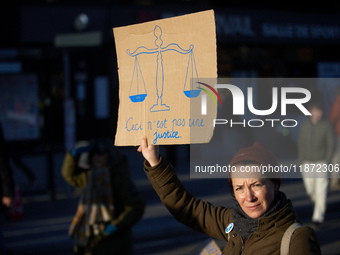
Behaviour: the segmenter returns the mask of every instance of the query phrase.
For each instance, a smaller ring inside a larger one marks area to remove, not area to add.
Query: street
[[[72,242],[67,235],[67,231],[76,209],[78,200],[76,196],[70,195],[71,191],[67,192],[59,192],[54,201],[50,200],[48,195],[35,195],[24,197],[24,216],[21,220],[5,222],[5,237],[8,248],[13,255],[31,255],[55,254],[72,255]],[[142,170],[133,176],[137,187],[147,202],[145,213],[142,219],[133,229],[135,254],[140,255],[156,254],[163,255],[177,254],[175,255],[188,254],[210,237],[194,231],[175,221],[157,197],[145,175]],[[209,201],[214,205],[232,206],[235,202],[230,198],[228,185],[226,179],[190,179],[189,173],[183,168],[177,171],[180,178],[186,188],[198,198]],[[317,231],[323,254],[330,255],[340,254],[340,241],[339,237],[340,223],[340,191],[329,191],[326,221]],[[287,197],[291,199],[301,221],[306,224],[311,220],[312,212],[312,204],[307,196],[301,179],[283,179],[280,190],[286,193]],[[216,240],[217,244],[223,248],[224,244],[222,241]],[[139,159],[134,164],[140,164],[143,159]]]

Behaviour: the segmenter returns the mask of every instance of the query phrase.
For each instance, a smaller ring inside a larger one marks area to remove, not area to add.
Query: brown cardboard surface
[[[128,26],[113,28],[117,54],[119,81],[119,110],[115,145],[122,146],[139,145],[142,137],[147,136],[149,143],[158,144],[184,144],[209,142],[213,133],[213,121],[216,117],[217,107],[211,98],[207,98],[207,115],[201,115],[201,103],[203,91],[199,82],[201,78],[217,78],[216,35],[214,14],[213,10],[208,10],[191,14]]]

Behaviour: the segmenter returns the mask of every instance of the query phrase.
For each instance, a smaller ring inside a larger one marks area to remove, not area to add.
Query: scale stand
[[[135,63],[132,80],[130,88],[130,95],[129,97],[132,102],[136,103],[144,101],[147,95],[146,91],[145,84],[140,66],[138,61],[137,56],[143,54],[157,54],[156,83],[157,102],[150,108],[150,112],[169,111],[171,107],[163,103],[164,76],[163,57],[162,53],[168,51],[174,51],[181,54],[190,54],[188,64],[185,83],[183,93],[189,98],[197,97],[200,93],[201,89],[193,89],[193,82],[191,82],[189,91],[186,89],[188,74],[192,77],[196,76],[198,82],[198,75],[194,58],[193,51],[194,46],[190,44],[190,48],[188,50],[182,49],[179,45],[175,43],[171,43],[163,48],[162,46],[163,42],[161,38],[162,34],[161,28],[157,24],[154,29],[155,42],[156,48],[154,49],[149,49],[144,46],[139,47],[133,52],[131,54],[129,49],[127,49],[127,54],[135,58]],[[133,85],[133,80],[136,80],[137,94],[131,95],[131,89]],[[144,86],[144,93],[139,93],[139,85],[140,81]]]

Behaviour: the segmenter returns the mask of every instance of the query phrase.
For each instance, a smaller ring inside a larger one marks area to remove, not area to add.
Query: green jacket
[[[316,124],[313,124],[309,118],[302,123],[300,130],[298,145],[298,155],[299,163],[306,161],[316,162],[317,161],[326,161],[327,164],[331,162],[332,155],[334,150],[335,142],[335,138],[333,129],[330,123],[326,120],[322,120]]]
[[[228,235],[225,231],[228,225],[233,222],[232,214],[233,209],[227,208],[220,206],[214,206],[208,202],[197,199],[185,189],[177,177],[173,167],[162,158],[158,165],[151,167],[145,161],[145,171],[159,197],[170,212],[178,221],[197,231],[201,232],[213,238],[225,240],[227,243],[223,250],[224,254],[241,254],[245,255],[252,254],[271,255],[280,254],[280,246],[283,234],[290,225],[298,220],[290,200],[286,206],[276,213],[267,217],[259,218],[258,228],[244,245],[241,237],[236,233],[234,228]],[[307,226],[303,226],[294,231],[290,245],[290,255],[295,255],[321,254],[320,247],[315,232]]]
[[[143,199],[137,191],[135,186],[130,177],[128,165],[126,158],[125,157],[119,164],[115,165],[110,168],[110,175],[114,208],[114,218],[111,222],[117,227],[118,231],[115,236],[109,236],[112,246],[124,246],[119,249],[126,251],[132,247],[132,240],[131,227],[141,219],[144,212],[145,204]],[[70,153],[67,153],[64,160],[61,173],[66,182],[75,187],[84,188],[86,187],[90,171],[82,171],[77,166],[77,160],[72,157]],[[131,254],[132,251],[124,253],[119,254]],[[114,241],[116,244],[112,245]]]

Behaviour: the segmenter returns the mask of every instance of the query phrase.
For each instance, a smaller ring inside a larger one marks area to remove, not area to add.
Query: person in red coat
[[[332,105],[329,117],[329,119],[332,124],[333,125],[336,136],[336,147],[333,155],[332,162],[333,168],[336,167],[339,169],[340,163],[340,86],[338,87],[337,88],[336,95]],[[340,174],[334,171],[332,173],[332,178],[330,184],[330,188],[333,190],[339,190],[340,188]]]

